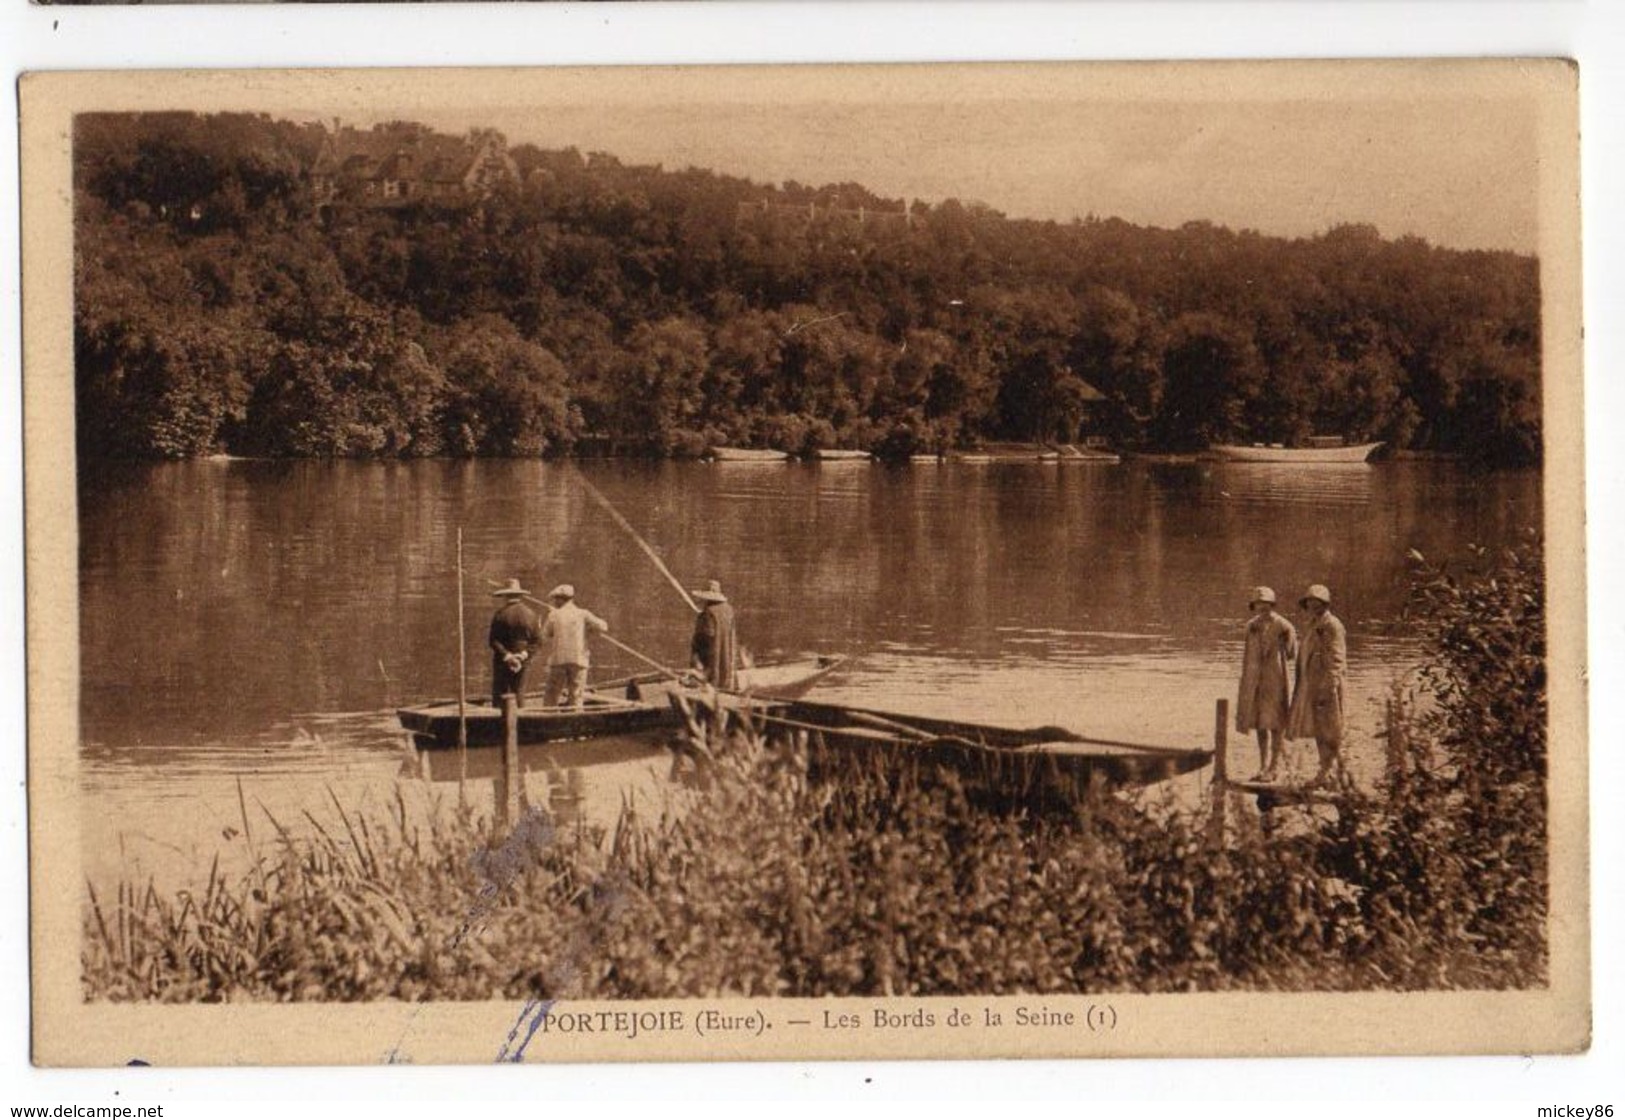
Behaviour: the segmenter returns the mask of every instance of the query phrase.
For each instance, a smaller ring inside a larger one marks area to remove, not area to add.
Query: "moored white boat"
[[[825,448],[814,451],[814,456],[818,461],[833,462],[846,462],[869,461],[873,458],[870,452],[858,449]]]
[[[1219,459],[1234,462],[1312,464],[1363,463],[1383,444],[1378,441],[1360,444],[1328,446],[1294,447],[1255,445],[1214,445],[1210,451]]]

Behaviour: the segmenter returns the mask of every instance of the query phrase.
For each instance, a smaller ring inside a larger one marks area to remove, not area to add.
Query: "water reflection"
[[[1322,510],[1333,510],[1343,506],[1366,505],[1372,501],[1377,469],[1367,463],[1323,464],[1308,467],[1292,464],[1215,464],[1207,475],[1211,485],[1218,487],[1219,496],[1231,501],[1276,506],[1284,504],[1306,504]]]
[[[1458,555],[1469,542],[1499,542],[1541,516],[1538,474],[1477,474],[1450,463],[1394,463],[1300,470],[1249,464],[1134,464],[1073,470],[1040,463],[829,466],[604,462],[580,467],[689,585],[720,578],[740,612],[743,641],[759,656],[844,651],[857,660],[825,694],[874,707],[1025,725],[1052,723],[1111,737],[1177,744],[1209,739],[1214,699],[1232,693],[1247,587],[1269,583],[1290,604],[1310,581],[1331,585],[1350,635],[1351,694],[1359,736],[1368,734],[1391,681],[1404,676],[1417,654],[1395,622],[1404,607],[1406,550]],[[165,845],[207,854],[238,812],[235,783],[293,816],[328,785],[386,804],[402,758],[394,705],[457,692],[456,532],[463,532],[465,641],[475,690],[485,685],[484,628],[492,605],[486,581],[517,576],[537,587],[568,580],[620,640],[669,664],[684,660],[692,616],[647,559],[576,483],[574,466],[535,462],[286,463],[227,461],[137,467],[81,483],[81,722],[87,867],[115,868],[156,820]],[[663,755],[649,742],[642,755],[554,764],[581,772],[581,801],[614,810],[627,787],[658,797]],[[593,672],[602,680],[643,666],[605,647]]]

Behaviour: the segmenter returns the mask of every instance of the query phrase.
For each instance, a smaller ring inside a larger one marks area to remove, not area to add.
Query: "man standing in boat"
[[[1276,596],[1271,588],[1261,586],[1253,589],[1249,603],[1252,616],[1246,628],[1242,673],[1236,711],[1237,730],[1242,733],[1255,731],[1259,748],[1260,771],[1254,780],[1271,781],[1276,779],[1283,760],[1283,737],[1288,724],[1290,692],[1290,668],[1297,651],[1297,633],[1291,623],[1275,611]]]
[[[692,592],[692,598],[701,605],[691,644],[691,663],[716,689],[733,690],[737,687],[738,650],[734,609],[723,593],[719,581],[712,579],[706,588]]]
[[[548,670],[543,702],[549,706],[561,705],[582,708],[590,659],[587,645],[588,631],[608,632],[608,623],[574,603],[574,586],[562,583],[549,593],[551,610],[541,629],[541,641],[547,650]]]
[[[1326,586],[1316,584],[1309,587],[1298,604],[1311,616],[1298,651],[1297,673],[1287,730],[1289,739],[1314,738],[1320,763],[1313,784],[1318,786],[1335,781],[1346,785],[1348,778],[1340,752],[1344,731],[1344,688],[1347,656],[1345,626],[1330,610],[1331,593]]]
[[[493,596],[504,601],[491,620],[488,639],[492,654],[492,705],[501,709],[503,695],[511,693],[516,697],[516,705],[522,706],[525,671],[534,647],[539,639],[538,616],[523,600],[528,596],[519,579],[511,579],[506,587],[492,592]]]

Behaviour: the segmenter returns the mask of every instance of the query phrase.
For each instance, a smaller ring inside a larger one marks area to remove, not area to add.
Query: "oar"
[[[573,468],[577,478],[587,492],[621,528],[629,534],[676,590],[691,610],[698,614],[700,610],[680,581],[670,571],[655,551],[610,502],[577,468]]]
[[[1043,737],[1046,741],[1033,743],[1032,747],[1046,747],[1056,743],[1069,743],[1081,745],[1110,747],[1147,753],[1158,753],[1174,755],[1181,755],[1204,752],[1207,748],[1197,747],[1177,747],[1086,736],[1067,729],[1053,726],[1047,726],[1028,730],[1024,733]]]
[[[845,712],[846,719],[880,729],[906,735],[911,738],[923,740],[938,737],[934,734],[899,721],[864,711],[852,709]]]
[[[645,655],[605,633],[598,633],[598,637],[624,652],[632,656],[676,680],[681,680],[684,675]]]
[[[845,713],[855,723],[838,726],[801,721],[770,711],[760,713],[764,722],[800,730],[815,731],[878,743],[906,743],[913,747],[948,746],[978,750],[995,750],[986,745],[958,735],[932,734],[894,721],[857,717],[870,715],[851,711]]]

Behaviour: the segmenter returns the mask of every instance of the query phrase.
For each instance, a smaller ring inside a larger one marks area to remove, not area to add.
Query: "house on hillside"
[[[1099,448],[1107,446],[1110,441],[1104,431],[1103,421],[1105,409],[1109,402],[1108,398],[1094,386],[1081,378],[1076,378],[1075,399],[1080,416],[1077,428],[1077,442],[1083,446]]]
[[[1019,410],[1024,415],[1034,439],[1044,442],[1055,441],[1063,446],[1075,444],[1087,447],[1104,447],[1108,442],[1107,426],[1110,399],[1094,386],[1073,372],[1069,366],[1047,369],[1044,375],[1021,386],[1024,398]]]
[[[393,207],[426,201],[454,205],[479,201],[500,185],[518,181],[518,170],[502,135],[494,130],[475,130],[462,138],[440,134],[420,125],[400,123],[374,126],[370,131],[335,124],[327,134],[309,172],[318,215],[339,202],[368,207]]]

